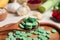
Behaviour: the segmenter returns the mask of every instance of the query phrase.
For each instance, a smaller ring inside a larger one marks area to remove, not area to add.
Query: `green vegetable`
[[[41,13],[45,12],[46,9],[42,6],[39,6],[39,10]]]
[[[60,7],[60,1],[58,4],[58,7]]]
[[[43,13],[44,12],[51,8],[53,6],[59,1],[57,0],[49,0],[47,1],[43,4],[38,7],[39,11]]]
[[[59,8],[56,4],[54,7],[54,10],[58,10]]]

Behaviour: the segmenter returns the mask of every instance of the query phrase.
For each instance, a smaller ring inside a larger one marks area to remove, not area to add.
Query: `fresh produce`
[[[49,9],[59,1],[57,0],[49,0],[47,1],[43,4],[38,7],[39,11],[43,13],[44,12],[48,10]]]
[[[7,11],[14,13],[16,12],[19,7],[20,7],[22,6],[18,3],[17,2],[16,0],[12,3],[9,3],[6,7]]]
[[[22,31],[14,30],[14,34],[13,32],[9,32],[8,34],[8,38],[7,36],[6,40],[17,40],[15,39],[24,40],[46,40],[50,39],[50,35],[51,33],[55,33],[58,32],[54,29],[47,31],[49,30],[46,31],[44,27],[37,27],[39,28],[33,31],[26,32]],[[31,38],[32,34],[35,35],[39,35],[37,37],[33,38]]]
[[[0,0],[0,8],[4,8],[8,3],[9,0]]]
[[[55,5],[53,10],[52,17],[58,21],[60,21],[60,3],[56,4],[58,5]]]
[[[37,19],[37,20],[41,20],[42,18],[42,16],[40,12],[36,11],[35,10],[32,14],[32,15],[29,16]]]
[[[32,18],[28,17],[30,18],[25,18],[19,25],[20,28],[26,29],[31,30],[29,29],[36,28],[38,25],[38,23],[36,19],[34,18]]]
[[[19,16],[23,16],[29,14],[31,11],[29,7],[28,7],[26,2],[25,1],[22,5],[22,6],[17,9],[17,13]]]

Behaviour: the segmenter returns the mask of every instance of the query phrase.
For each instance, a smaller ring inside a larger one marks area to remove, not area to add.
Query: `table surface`
[[[12,23],[16,23],[21,20],[21,19],[26,17],[27,16],[20,17],[22,16],[16,16],[13,14],[8,14],[8,16],[4,21],[0,22],[0,27],[4,27],[2,26]],[[51,23],[57,25],[60,29],[60,23],[56,22],[55,22],[52,20],[50,18],[52,14],[52,10],[48,10],[48,11],[42,14],[42,19],[38,21],[41,22],[46,22]]]

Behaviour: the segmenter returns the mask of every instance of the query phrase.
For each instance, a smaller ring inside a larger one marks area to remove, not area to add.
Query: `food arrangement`
[[[19,25],[21,28],[30,30],[34,28],[37,28],[38,24],[37,20],[34,18],[25,18]]]
[[[50,17],[51,17],[55,20],[59,22],[58,24],[60,24],[60,3],[59,0],[4,0],[6,1],[2,0],[0,4],[0,21],[1,23],[0,24],[6,22],[6,25],[4,25],[1,27],[0,28],[0,40],[60,40],[60,25],[58,26],[56,25],[57,22],[51,20]],[[44,23],[45,19],[43,18],[46,17],[48,18],[46,19],[50,18],[48,19],[52,21],[52,23],[51,23],[47,20],[48,21]],[[49,9],[51,14],[48,13],[46,16],[44,16],[45,14],[43,13],[48,12]],[[15,21],[17,21],[18,19],[19,21],[15,23]],[[11,21],[12,21],[12,23],[8,23]],[[10,21],[7,20],[10,19]],[[55,24],[53,24],[54,22]],[[50,10],[51,9],[53,10]],[[15,20],[12,20],[13,19]],[[42,22],[39,22],[40,21]]]
[[[46,40],[50,39],[50,34],[53,33],[53,34],[57,32],[55,29],[53,29],[50,31],[46,31],[45,32],[44,27],[37,27],[39,28],[33,31],[31,31],[27,33],[22,31],[14,30],[14,34],[13,32],[9,32],[8,34],[8,38],[5,39],[7,40],[11,40],[9,39],[14,40],[18,39],[23,40]],[[29,38],[33,35],[31,34],[35,35],[39,35],[35,38]]]
[[[60,21],[60,3],[59,3],[55,6],[54,7],[52,17],[58,21]]]
[[[19,26],[16,26],[16,23],[15,26],[10,27],[8,26],[7,25],[5,26],[6,29],[6,31],[3,29],[3,31],[2,30],[0,30],[1,32],[0,34],[1,36],[0,37],[2,37],[1,40],[13,40],[14,39],[14,40],[35,40],[36,39],[36,40],[53,40],[54,39],[54,40],[59,40],[59,37],[60,37],[59,34],[60,33],[58,27],[56,28],[56,26],[52,24],[49,23],[39,23],[39,25],[37,26],[38,27],[33,29],[33,30],[26,30],[25,28],[24,30],[21,30],[21,28]],[[7,27],[12,29],[7,29]],[[14,30],[14,28],[16,29]],[[19,30],[18,28],[20,28]],[[27,28],[28,26],[26,27]],[[19,25],[19,23],[18,24]],[[16,26],[16,28],[15,27]],[[47,24],[47,25],[46,25]],[[7,26],[7,27],[6,26]],[[4,27],[3,27],[4,28]],[[12,27],[13,27],[13,28]],[[9,31],[8,30],[9,30]],[[3,34],[3,35],[2,35]]]

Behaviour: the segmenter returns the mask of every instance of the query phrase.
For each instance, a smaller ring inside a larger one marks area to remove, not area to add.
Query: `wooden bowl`
[[[39,26],[41,26],[45,28],[45,30],[49,30],[56,29],[58,31],[56,33],[52,33],[50,34],[51,38],[48,40],[60,40],[60,28],[55,25],[51,23],[39,23]],[[17,30],[21,30],[21,28],[18,28],[19,21],[18,23],[14,23],[12,24],[6,25],[3,27],[0,28],[1,29],[3,29],[5,27],[5,30],[7,28],[11,28],[9,30],[1,31],[0,32],[0,40],[5,40],[5,38],[9,35],[6,35],[10,32],[14,32],[13,31],[16,26]],[[32,35],[31,38],[37,37],[37,35]],[[27,30],[23,30],[21,31],[25,31]],[[35,29],[34,28],[34,30],[35,30]]]
[[[36,4],[27,3],[27,5],[31,8],[29,9],[34,10],[38,9],[38,7],[42,4],[48,0],[41,0],[41,2]]]
[[[60,28],[55,25],[51,23],[46,23],[42,22],[44,23],[39,23],[39,25],[45,27],[45,30],[49,30],[56,29],[58,31],[55,33],[51,33],[50,36],[51,38],[48,40],[60,40]]]
[[[60,20],[55,19],[57,18],[51,17],[52,20],[56,22],[60,23]]]
[[[31,10],[35,10],[38,9],[39,5],[40,7],[40,3],[38,4],[32,4],[28,3],[28,7],[29,6]]]
[[[0,15],[0,21],[2,21],[6,19],[8,14],[6,11],[5,13],[1,14]]]

